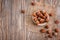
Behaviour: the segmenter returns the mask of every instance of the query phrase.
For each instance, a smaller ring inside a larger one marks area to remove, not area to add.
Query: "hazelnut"
[[[40,14],[40,12],[36,12],[36,15],[39,16]]]
[[[36,21],[38,20],[37,17],[33,17],[33,20]]]
[[[44,12],[44,16],[47,16],[46,12],[45,14]]]
[[[45,16],[41,16],[41,18],[45,19],[46,17]]]
[[[38,12],[37,13],[36,12],[37,16],[42,17],[43,16],[42,13]]]
[[[42,13],[43,15],[43,11],[39,11]]]
[[[39,16],[38,18],[39,22],[41,18]]]
[[[55,20],[55,24],[59,24],[59,21],[57,20]]]
[[[57,34],[59,33],[54,33],[55,36],[59,35]]]
[[[50,13],[49,16],[53,16],[53,13]]]
[[[49,20],[49,18],[47,16],[45,20],[47,23]]]
[[[51,34],[52,32],[53,31],[49,30],[48,29],[47,34]]]
[[[45,28],[48,29],[49,27],[50,26],[46,25]]]
[[[59,32],[59,29],[57,28],[55,28],[55,32]]]
[[[35,2],[32,1],[31,4],[33,7],[35,4]]]
[[[51,34],[49,34],[48,37],[51,38],[54,36]]]
[[[54,32],[56,33],[53,32],[52,34],[55,36],[59,35],[57,34],[59,33]]]
[[[44,19],[40,19],[40,23],[43,23],[45,20]]]
[[[39,21],[36,21],[37,26],[39,23]]]
[[[25,10],[21,10],[21,13],[25,13]]]
[[[40,32],[45,33],[47,31],[45,29],[41,29]]]
[[[37,17],[36,13],[33,13],[32,16]]]
[[[43,10],[43,13],[46,14],[46,12],[47,11]]]

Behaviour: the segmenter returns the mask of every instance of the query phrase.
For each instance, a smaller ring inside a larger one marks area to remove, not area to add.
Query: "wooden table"
[[[49,38],[45,38],[45,34],[40,33],[39,30],[44,27],[38,27],[32,23],[31,16],[31,12],[34,12],[32,11],[36,9],[34,8],[38,8],[39,10],[39,7],[32,6],[29,4],[33,1],[31,0],[0,0],[0,40],[60,40],[60,32],[59,35],[57,37]],[[60,20],[60,14],[58,11],[57,15],[58,13],[57,18],[58,19]],[[25,14],[21,13],[22,8],[24,11],[25,9]],[[60,28],[60,24],[58,24],[58,27],[59,28]],[[37,2],[37,0],[32,0],[35,2]],[[52,17],[51,19],[53,19]],[[56,24],[53,25],[56,25],[57,26]],[[51,21],[51,23],[52,23],[52,22]]]

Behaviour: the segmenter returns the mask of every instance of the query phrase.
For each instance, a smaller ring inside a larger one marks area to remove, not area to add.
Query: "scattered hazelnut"
[[[31,4],[33,7],[35,4],[35,2],[32,1]]]
[[[53,16],[53,13],[50,13],[49,16]]]
[[[21,13],[25,13],[25,10],[21,10]]]
[[[56,36],[59,34],[55,32],[54,33],[53,31],[53,35]]]
[[[48,29],[49,27],[50,26],[46,25],[45,28]]]
[[[57,28],[55,28],[55,32],[59,32],[59,29]]]
[[[52,32],[53,31],[49,30],[48,29],[47,34],[51,34]]]
[[[41,29],[40,32],[45,33],[47,31],[45,29]]]
[[[49,34],[48,37],[51,38],[54,36],[51,34]]]
[[[57,20],[55,20],[55,24],[59,24],[59,21]]]
[[[58,33],[54,33],[56,37],[58,34]]]

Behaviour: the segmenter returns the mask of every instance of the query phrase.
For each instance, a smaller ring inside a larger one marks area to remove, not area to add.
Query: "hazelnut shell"
[[[35,2],[32,1],[31,4],[33,7],[35,4]]]
[[[40,32],[45,33],[47,31],[45,29],[41,29]]]
[[[21,13],[25,13],[25,10],[21,10]]]
[[[48,29],[49,27],[50,26],[46,25],[45,28]]]
[[[51,38],[54,36],[51,34],[49,34],[48,37]]]
[[[55,24],[59,24],[59,21],[57,20],[55,20]]]
[[[47,34],[51,34],[52,33],[50,29],[49,31],[48,29]]]
[[[57,28],[55,28],[55,32],[59,32],[59,29]]]

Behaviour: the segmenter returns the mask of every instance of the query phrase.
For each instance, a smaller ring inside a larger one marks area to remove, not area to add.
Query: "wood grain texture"
[[[49,7],[46,9],[47,6],[45,6],[47,2],[49,5],[52,4],[50,3],[51,2],[51,0],[48,1],[44,1],[44,0],[41,1],[41,0],[0,0],[0,40],[60,40],[60,32],[59,35],[57,37],[53,37],[53,38],[45,38],[46,34],[44,33],[43,34],[39,32],[40,29],[44,27],[40,27],[33,24],[32,20],[31,20],[31,15],[33,11],[39,10],[37,10],[42,8],[42,10],[45,9],[47,10],[51,8]],[[60,24],[57,25],[53,23],[55,19],[56,20],[56,19],[59,19],[60,20],[60,12],[59,11],[57,11],[56,16],[53,17],[50,17],[50,22],[48,23],[49,25],[52,26],[50,29],[54,28],[58,26],[58,28],[60,28]],[[31,6],[31,3],[32,1],[36,2],[36,5],[35,6]],[[21,10],[25,10],[25,14],[21,13]],[[60,10],[59,8],[60,8],[60,6],[58,6],[57,10]],[[43,4],[40,3],[40,2],[42,2]],[[37,2],[39,2],[39,4]],[[41,4],[40,6],[39,4]],[[55,27],[53,27],[54,25]],[[58,16],[56,17],[56,16]],[[39,1],[40,1],[40,2]],[[50,1],[50,2],[49,1]],[[54,1],[53,2],[54,2]],[[49,2],[49,3],[48,2]],[[44,4],[45,3],[45,4]],[[53,25],[52,25],[53,24]]]

